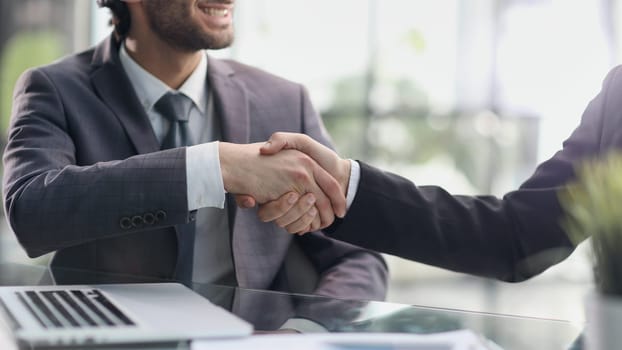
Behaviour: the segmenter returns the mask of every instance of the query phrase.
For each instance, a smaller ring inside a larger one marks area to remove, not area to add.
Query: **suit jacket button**
[[[131,220],[132,226],[138,228],[143,226],[144,222],[142,216],[133,216]]]
[[[155,214],[156,222],[160,222],[161,221],[166,220],[167,216],[166,212],[162,210],[157,210]]]
[[[132,228],[132,223],[129,217],[122,217],[120,220],[120,227],[125,230]]]
[[[154,214],[150,212],[143,214],[143,222],[148,225],[152,225],[154,224],[156,219],[155,218]]]

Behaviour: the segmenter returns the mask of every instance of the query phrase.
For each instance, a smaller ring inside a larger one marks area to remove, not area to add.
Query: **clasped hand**
[[[250,208],[259,205],[258,212],[259,219],[265,222],[272,222],[292,233],[300,234],[325,228],[334,222],[335,216],[344,217],[346,210],[346,194],[350,173],[350,161],[342,159],[333,151],[303,134],[285,133],[280,132],[272,135],[268,142],[245,145],[220,143],[219,151],[224,184],[227,191],[234,194],[238,205],[243,208]]]

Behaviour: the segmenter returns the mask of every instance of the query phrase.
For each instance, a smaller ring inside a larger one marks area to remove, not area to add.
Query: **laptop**
[[[18,343],[24,343],[34,346],[76,346],[85,345],[171,342],[184,340],[239,337],[250,335],[253,330],[251,325],[180,284],[173,283],[147,284],[66,285],[58,286],[0,287],[0,323],[3,323]]]

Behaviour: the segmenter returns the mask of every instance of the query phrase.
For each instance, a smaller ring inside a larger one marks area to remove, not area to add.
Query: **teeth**
[[[208,7],[209,8],[203,8],[203,12],[208,15],[211,16],[215,16],[224,17],[228,15],[229,14],[229,10],[227,9],[220,9]]]

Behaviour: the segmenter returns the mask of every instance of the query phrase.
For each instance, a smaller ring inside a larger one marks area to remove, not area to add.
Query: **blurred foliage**
[[[61,56],[63,51],[62,40],[59,35],[51,32],[22,32],[11,38],[3,50],[0,59],[0,118],[3,138],[6,137],[7,130],[11,112],[13,89],[17,80],[22,73],[29,68],[49,63]]]
[[[419,30],[413,29],[407,33],[405,37],[406,41],[409,45],[411,47],[418,53],[423,53],[421,52],[425,51],[426,46],[426,42],[424,37]]]
[[[577,180],[560,193],[560,201],[565,211],[566,216],[562,223],[570,238],[577,244],[591,235],[591,242],[594,267],[594,277],[597,287],[602,293],[622,296],[622,256],[620,252],[622,248],[622,217],[620,207],[622,196],[622,153],[614,152],[603,158],[599,158],[586,161],[579,166]]]
[[[432,108],[428,97],[423,89],[411,80],[383,81],[383,88],[391,97],[390,107],[386,109],[372,106],[365,100],[365,78],[361,76],[343,78],[333,85],[333,104],[321,112],[327,128],[332,136],[339,153],[344,156],[371,162],[398,162],[414,164],[424,164],[438,157],[449,157],[455,165],[477,189],[486,192],[490,190],[491,174],[505,166],[512,166],[526,158],[520,153],[529,151],[516,146],[524,142],[533,144],[534,124],[537,120],[526,118],[502,118],[491,112],[479,111],[436,110]],[[487,131],[478,130],[483,123]]]

